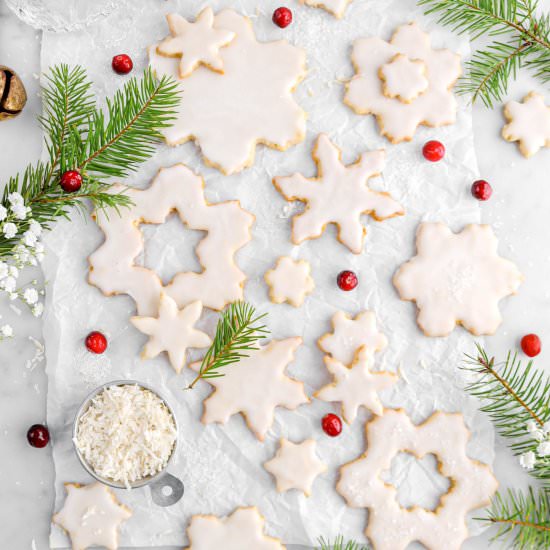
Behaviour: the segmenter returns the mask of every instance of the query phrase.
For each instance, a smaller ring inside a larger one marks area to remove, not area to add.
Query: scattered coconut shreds
[[[164,469],[173,451],[176,440],[176,427],[173,417],[163,401],[153,393],[136,385],[109,386],[93,398],[89,408],[82,414],[78,426],[75,444],[87,463],[100,476],[121,483],[130,488],[132,483],[157,473]]]

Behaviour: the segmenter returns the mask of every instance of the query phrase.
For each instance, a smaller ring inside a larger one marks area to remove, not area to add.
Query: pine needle
[[[262,339],[266,338],[269,332],[265,325],[258,323],[265,318],[266,314],[257,315],[253,306],[245,302],[233,302],[220,314],[213,342],[203,359],[198,373],[196,377],[187,389],[192,389],[199,380],[220,377],[224,374],[219,370],[224,367],[237,362],[241,359],[249,356],[248,352],[259,349],[258,342]]]
[[[332,544],[329,539],[328,541],[322,537],[319,540],[319,546],[318,550],[369,550],[370,546],[362,545],[354,541],[345,541],[343,536],[339,535]]]

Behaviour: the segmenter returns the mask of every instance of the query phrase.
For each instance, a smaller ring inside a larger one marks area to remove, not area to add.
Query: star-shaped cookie
[[[512,142],[519,141],[519,148],[522,153],[527,159],[535,154],[543,147],[550,147],[550,106],[545,105],[544,99],[541,95],[531,91],[527,96],[524,97],[521,103],[513,101],[508,102],[504,108],[504,115],[508,122],[502,129],[502,135],[505,140]]]
[[[137,316],[130,319],[133,325],[141,332],[151,337],[143,349],[142,356],[145,360],[157,357],[163,351],[167,352],[171,364],[178,375],[185,366],[185,356],[188,348],[201,348],[208,347],[211,343],[210,337],[205,333],[194,328],[202,312],[202,304],[199,300],[192,303],[179,310],[175,301],[163,292],[160,298],[158,318]]]
[[[385,154],[382,150],[363,153],[357,162],[348,166],[342,163],[340,151],[325,134],[319,134],[312,156],[318,166],[318,178],[307,178],[298,173],[285,177],[274,177],[273,183],[280,193],[289,201],[299,200],[307,204],[303,213],[295,216],[292,221],[292,242],[297,245],[308,239],[319,238],[328,224],[335,224],[338,228],[338,239],[354,253],[358,255],[362,252],[366,231],[361,222],[361,215],[368,214],[378,221],[404,214],[403,208],[385,192],[377,192],[370,189],[367,184],[369,178],[379,175],[384,166]]]
[[[273,303],[279,304],[287,302],[296,307],[301,307],[306,295],[311,293],[315,287],[314,281],[310,274],[311,270],[310,265],[307,261],[303,260],[295,261],[291,258],[286,256],[279,258],[274,269],[267,271],[264,278],[270,289],[270,298]]]
[[[373,363],[372,355],[363,347],[357,353],[355,360],[349,367],[330,357],[325,356],[324,360],[327,370],[333,375],[333,382],[319,390],[315,395],[318,399],[329,402],[342,402],[342,417],[350,425],[355,419],[360,406],[364,406],[376,415],[382,415],[383,407],[378,395],[379,392],[396,384],[399,378],[394,374],[386,371],[371,372],[370,368]]]
[[[286,367],[293,360],[295,351],[303,343],[299,336],[278,341],[274,340],[265,346],[261,346],[256,350],[247,352],[248,357],[244,357],[224,370],[223,376],[206,380],[216,389],[204,402],[204,411],[202,420],[205,424],[214,423],[226,423],[232,415],[242,413],[248,426],[254,433],[258,439],[263,441],[266,433],[273,423],[275,407],[281,406],[292,410],[310,401],[304,392],[303,384],[285,374]],[[195,370],[199,371],[200,365],[197,363],[190,366]]]
[[[157,46],[158,53],[164,56],[180,58],[179,69],[180,79],[188,76],[201,64],[214,71],[223,73],[223,61],[219,54],[220,48],[228,45],[235,37],[235,33],[231,31],[214,27],[214,14],[211,8],[204,8],[197,17],[195,23],[191,23],[178,14],[168,14],[166,18],[172,36],[165,39]]]
[[[270,460],[264,463],[265,470],[269,472],[275,477],[277,486],[277,491],[281,493],[294,489],[301,491],[307,496],[311,495],[312,486],[315,479],[321,474],[327,470],[327,466],[316,456],[316,442],[311,439],[296,444],[283,438],[280,441],[280,445],[274,457]]]
[[[229,517],[220,518],[213,516],[197,515],[192,517],[187,533],[190,541],[188,550],[285,550],[285,546],[281,544],[279,540],[265,535],[264,530],[265,521],[256,508],[237,508]]]
[[[352,318],[340,310],[334,314],[332,320],[333,332],[325,334],[318,340],[318,344],[322,351],[329,354],[336,360],[346,365],[350,365],[354,359],[357,351],[362,347],[371,354],[383,350],[388,344],[386,336],[377,330],[377,323],[375,314],[371,311],[363,311],[354,318]]]
[[[73,550],[84,550],[93,546],[99,546],[114,550],[118,548],[118,526],[133,514],[127,507],[119,503],[111,489],[105,485],[98,482],[88,485],[81,485],[74,483],[65,483],[67,496],[62,509],[54,515],[52,521],[66,531],[70,537]]]

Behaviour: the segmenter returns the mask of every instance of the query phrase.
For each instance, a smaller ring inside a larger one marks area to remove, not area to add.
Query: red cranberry
[[[431,140],[426,142],[423,148],[422,152],[425,159],[431,162],[437,162],[441,160],[445,155],[445,149],[444,145],[440,142],[435,140]]]
[[[521,340],[521,347],[524,353],[529,357],[534,357],[538,355],[541,351],[541,341],[537,334],[526,334]]]
[[[72,193],[76,192],[81,189],[82,183],[82,177],[80,173],[76,170],[70,170],[63,173],[60,180],[60,184],[63,190],[68,193]]]
[[[123,75],[127,74],[131,72],[133,68],[133,63],[131,58],[126,54],[120,54],[114,56],[112,60],[112,67],[114,71],[118,74]]]
[[[342,429],[342,422],[340,418],[335,414],[329,413],[323,417],[322,422],[322,428],[324,432],[328,435],[332,437],[336,437],[341,433]]]
[[[108,345],[106,337],[101,333],[97,331],[93,331],[87,336],[85,340],[85,344],[88,350],[93,353],[98,354],[104,353]]]
[[[483,180],[478,180],[473,183],[471,190],[473,197],[481,201],[487,201],[491,197],[492,193],[492,187],[487,181]]]
[[[274,23],[281,28],[286,28],[291,23],[293,18],[292,13],[290,9],[286,7],[280,7],[275,10],[273,14],[273,19],[272,17]]]
[[[49,431],[46,426],[38,424],[33,424],[29,429],[27,433],[27,439],[30,445],[36,448],[41,448],[45,447],[48,443],[50,439]]]
[[[350,291],[357,287],[358,283],[358,279],[355,273],[351,271],[346,270],[339,273],[337,277],[337,283],[340,289],[344,291]]]

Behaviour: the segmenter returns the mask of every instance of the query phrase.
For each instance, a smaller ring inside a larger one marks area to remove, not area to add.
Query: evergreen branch
[[[449,27],[460,34],[469,33],[473,41],[483,36],[502,37],[489,43],[485,48],[474,52],[470,61],[466,65],[466,74],[460,81],[456,91],[460,94],[472,94],[472,103],[479,99],[488,107],[501,100],[507,92],[510,80],[515,79],[519,68],[529,68],[544,85],[550,81],[550,14],[537,15],[538,0],[418,0],[418,4],[425,7],[425,13],[435,15],[440,23]]]
[[[258,324],[267,314],[257,315],[253,306],[245,302],[235,302],[230,304],[226,310],[222,312],[217,325],[213,342],[202,361],[197,375],[187,389],[192,389],[200,379],[214,378],[224,376],[218,371],[223,367],[237,362],[242,358],[248,357],[247,352],[259,349],[258,344],[259,340],[266,338],[269,332],[265,325]]]
[[[329,539],[328,541],[322,537],[319,540],[319,548],[316,550],[369,550],[369,546],[361,545],[354,541],[344,541],[343,536],[339,535],[332,544]]]
[[[529,488],[526,494],[516,491],[509,490],[504,496],[498,493],[494,497],[486,517],[476,519],[494,524],[498,529],[492,540],[500,540],[507,541],[513,537],[513,549],[524,550],[550,548],[550,492],[542,489],[536,494],[533,489]]]

